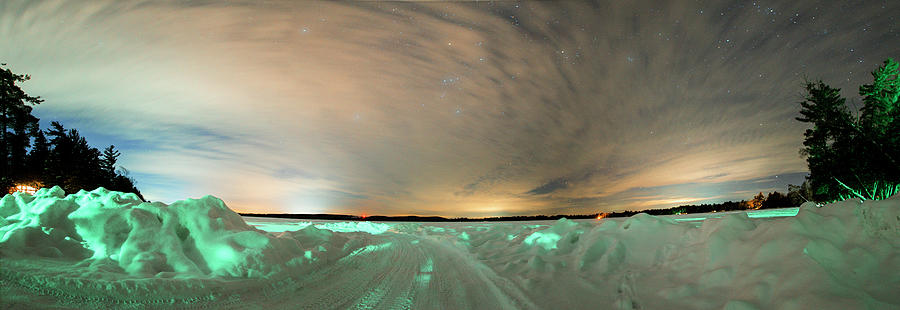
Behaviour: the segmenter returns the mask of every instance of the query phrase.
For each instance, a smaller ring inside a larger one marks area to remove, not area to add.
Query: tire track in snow
[[[498,276],[464,249],[444,239],[390,232],[370,237],[371,246],[375,246],[378,250],[365,250],[344,257],[319,272],[304,276],[295,292],[282,291],[281,296],[269,297],[275,299],[285,298],[278,304],[287,308],[322,309],[507,309],[512,308],[523,309],[536,308],[516,287]]]
[[[177,299],[167,298],[159,302],[153,301],[160,296],[127,294],[130,288],[120,293],[110,292],[102,300],[96,300],[76,290],[68,291],[71,296],[55,296],[57,306],[76,308],[110,303],[119,307],[206,309],[254,309],[262,307],[272,309],[523,309],[536,308],[517,287],[496,274],[465,249],[444,238],[393,232],[364,236],[364,246],[335,261],[321,265],[302,274],[283,274],[270,279],[194,279],[185,281],[168,279],[147,279],[180,288]],[[89,279],[78,279],[87,283],[102,283]],[[35,298],[45,295],[38,292],[32,292]],[[21,261],[20,264],[31,265],[37,263]],[[188,282],[196,283],[192,289]],[[131,280],[123,280],[120,284],[127,283]],[[118,286],[114,280],[111,285]]]

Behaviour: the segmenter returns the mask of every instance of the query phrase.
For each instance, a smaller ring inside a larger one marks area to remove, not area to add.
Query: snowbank
[[[252,227],[214,196],[168,204],[142,202],[132,195],[98,189],[66,196],[58,187],[31,195],[18,193],[0,199],[0,254],[4,264],[3,281],[25,287],[13,295],[6,287],[4,307],[69,305],[104,307],[113,304],[207,307],[338,308],[426,308],[690,309],[900,309],[900,212],[900,195],[884,201],[845,201],[820,208],[805,203],[794,218],[752,218],[741,212],[693,224],[639,213],[631,218],[527,223],[400,223],[271,221],[272,226],[253,218],[254,226],[274,228],[278,232],[266,232]],[[35,295],[55,296],[55,304],[26,303]]]
[[[301,262],[304,252],[297,240],[290,238],[280,238],[255,229],[246,224],[240,216],[226,207],[220,199],[210,196],[179,201],[170,205],[142,202],[136,195],[110,191],[100,188],[90,192],[82,191],[66,196],[59,187],[40,190],[32,196],[24,192],[5,196],[0,202],[0,225],[0,251],[5,256],[33,255],[71,260],[83,260],[83,264],[108,271],[136,275],[196,277],[204,276],[265,277]]]
[[[527,233],[515,232],[515,226],[491,226],[482,233],[472,229],[462,231],[472,236],[467,249],[507,278],[521,284],[527,290],[543,297],[533,299],[540,308],[583,308],[588,304],[600,303],[599,308],[644,309],[703,308],[751,309],[897,309],[900,305],[900,232],[900,194],[886,201],[867,201],[849,200],[819,208],[811,203],[802,205],[797,216],[777,219],[750,219],[745,212],[707,220],[699,227],[674,221],[670,218],[641,214],[621,220],[583,221],[560,220],[548,228]],[[516,235],[510,242],[501,237],[505,234]]]

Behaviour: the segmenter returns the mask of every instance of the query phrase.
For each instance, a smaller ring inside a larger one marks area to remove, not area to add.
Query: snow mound
[[[81,261],[92,269],[136,275],[154,275],[158,277],[204,277],[217,276],[257,278],[265,277],[301,263],[304,252],[297,240],[292,238],[279,238],[248,226],[239,215],[227,208],[220,199],[210,196],[179,201],[170,205],[142,202],[136,195],[112,191],[101,188],[91,191],[82,191],[66,196],[59,187],[40,190],[33,195],[18,193],[4,196],[0,202],[0,253],[4,256],[24,256],[31,255]]]
[[[469,243],[460,243],[483,262],[522,285],[528,291],[543,296],[538,307],[579,308],[601,299],[612,302],[598,307],[625,309],[647,308],[694,309],[698,308],[783,309],[840,309],[855,308],[888,309],[899,305],[900,273],[894,272],[900,268],[900,194],[881,201],[849,200],[820,207],[804,203],[796,217],[772,219],[753,219],[743,212],[705,220],[699,228],[670,218],[640,214],[624,219],[606,219],[599,221],[575,221],[560,219],[548,227],[534,229],[519,225],[489,225],[486,230],[463,228],[458,234],[471,235]]]

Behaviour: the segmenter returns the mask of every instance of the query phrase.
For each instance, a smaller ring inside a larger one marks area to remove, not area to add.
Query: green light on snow
[[[376,288],[367,292],[367,293],[357,300],[356,304],[351,309],[375,309],[378,304],[382,301],[387,294],[387,291],[382,288]]]
[[[676,221],[702,221],[708,218],[704,217],[692,217],[690,218],[675,218]]]
[[[237,256],[234,249],[229,246],[221,246],[216,249],[213,256],[208,260],[208,264],[215,269],[218,269],[219,266],[229,265],[236,260]]]
[[[429,283],[431,279],[431,274],[420,274],[415,277],[415,281],[420,285],[423,286],[427,286]]]
[[[431,279],[433,270],[433,260],[429,257],[424,264],[420,268],[420,273],[415,277],[415,281],[421,286],[427,286]]]
[[[747,212],[748,217],[753,218],[760,218],[783,217],[792,217],[797,215],[799,211],[799,206],[794,208],[774,209],[768,209],[752,211]]]
[[[368,245],[364,247],[358,249],[353,252],[347,256],[345,258],[354,256],[367,253],[378,251],[388,248],[392,246],[392,242],[387,242],[385,243],[373,245]]]
[[[258,229],[268,232],[277,232],[296,231],[304,228],[313,224],[310,222],[288,222],[284,223],[278,222],[270,222],[251,220],[246,220],[245,218],[246,223]]]
[[[752,211],[745,211],[749,218],[763,218],[786,217],[792,217],[797,215],[799,211],[798,207],[793,208],[771,209],[756,210]],[[710,218],[718,218],[722,216],[721,214],[712,215],[711,213],[706,216],[684,217],[674,218],[674,220],[681,222],[703,221]]]
[[[469,240],[470,238],[470,237],[466,232],[462,232],[458,237],[463,240]]]
[[[433,271],[433,260],[430,258],[428,258],[425,264],[420,268],[420,272],[427,272],[429,273]]]
[[[334,232],[366,232],[374,235],[381,234],[391,229],[393,224],[380,223],[374,222],[331,222],[327,223],[321,223],[315,224],[315,227],[321,229],[330,230]]]
[[[533,233],[526,238],[523,242],[529,245],[533,245],[535,244],[547,250],[557,249],[557,242],[561,239],[561,235],[551,232],[539,231]]]
[[[254,218],[248,219],[245,218],[246,223],[258,229],[268,232],[275,232],[296,231],[312,225],[319,229],[328,230],[335,232],[366,232],[374,235],[381,234],[391,229],[393,224],[367,222],[328,222],[324,223],[302,222],[270,222]]]

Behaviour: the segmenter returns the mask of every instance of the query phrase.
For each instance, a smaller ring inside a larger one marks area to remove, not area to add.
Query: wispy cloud
[[[14,71],[32,74],[26,90],[48,100],[35,111],[44,121],[57,119],[84,132],[94,143],[119,145],[123,151],[122,164],[132,171],[147,198],[166,201],[207,194],[219,195],[235,209],[246,211],[474,215],[592,212],[690,199],[726,199],[739,192],[763,190],[768,184],[748,182],[776,175],[803,173],[805,165],[797,153],[804,127],[794,120],[802,75],[822,78],[851,91],[880,60],[897,51],[884,42],[897,41],[896,21],[875,15],[890,10],[861,5],[845,9],[836,4],[796,2],[777,4],[774,15],[737,2],[693,6],[678,2],[531,2],[453,3],[383,2],[361,3],[296,1],[211,3],[136,1],[81,2],[7,1],[0,4],[0,56]],[[684,184],[701,184],[716,191],[686,186],[680,193],[647,193],[640,188],[664,189]],[[657,199],[632,199],[635,192],[661,196]]]

